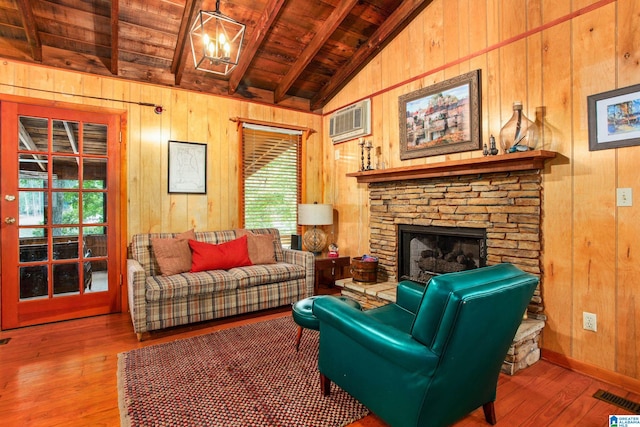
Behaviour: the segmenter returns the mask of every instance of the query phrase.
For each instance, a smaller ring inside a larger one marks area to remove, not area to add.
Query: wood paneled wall
[[[372,98],[372,135],[368,137],[383,155],[373,163],[393,167],[483,156],[479,151],[400,161],[399,150],[398,96],[478,68],[482,74],[482,137],[485,142],[510,118],[514,100],[523,101],[527,117],[534,118],[536,106],[545,106],[553,137],[548,149],[559,152],[559,156],[547,164],[543,176],[544,303],[549,320],[543,334],[543,350],[620,381],[628,378],[637,388],[640,378],[640,234],[635,218],[640,217],[640,146],[591,152],[588,148],[587,95],[640,83],[640,2],[633,0],[435,0],[325,107],[325,114],[368,96]],[[333,145],[328,137],[329,113],[324,119],[325,201],[335,204],[339,221],[333,226],[336,240],[342,253],[357,256],[368,252],[368,187],[344,175],[360,169],[360,150],[356,140]],[[631,187],[637,198],[633,207],[616,207],[616,187]],[[591,332],[582,329],[582,312],[596,313],[599,331]]]
[[[543,349],[597,369],[637,381],[640,377],[640,233],[635,221],[640,215],[640,146],[594,152],[588,150],[586,96],[640,82],[640,3],[635,0],[435,0],[323,109],[327,113],[366,97],[372,97],[372,143],[381,150],[381,157],[373,156],[373,165],[392,167],[480,156],[478,151],[403,161],[399,159],[398,96],[478,68],[482,73],[482,134],[485,142],[491,134],[497,135],[502,124],[511,116],[513,100],[523,100],[526,114],[533,119],[536,106],[546,106],[553,139],[547,148],[560,154],[544,171],[543,237],[544,241],[544,302],[549,320],[543,335]],[[341,253],[357,256],[368,252],[368,189],[345,174],[360,169],[360,151],[356,140],[333,145],[328,137],[328,114],[323,120],[317,115],[197,93],[63,71],[4,60],[0,63],[0,93],[123,110],[127,113],[128,234],[153,231],[181,231],[193,227],[199,230],[232,228],[238,226],[238,147],[236,125],[228,119],[237,116],[316,129],[305,149],[305,201],[334,203],[337,214],[332,239],[338,243]],[[169,139],[208,143],[208,195],[170,195],[167,191],[167,144]],[[637,196],[634,207],[615,207],[615,188],[630,187]],[[582,330],[582,311],[598,314],[598,333]],[[160,104],[167,110],[160,116],[136,102]]]
[[[121,110],[126,113],[127,123],[124,138],[127,153],[128,225],[128,240],[134,233],[155,232],[180,232],[190,228],[203,231],[236,228],[240,222],[238,215],[239,177],[239,148],[237,126],[230,118],[239,117],[286,125],[292,125],[314,129],[305,148],[303,169],[305,185],[304,201],[322,202],[322,156],[322,117],[318,115],[199,93],[52,69],[3,60],[0,64],[0,93],[38,99],[53,100],[70,104],[89,105]],[[167,184],[168,140],[207,143],[207,195],[169,194]],[[156,115],[152,106],[142,106],[137,103],[149,103],[163,106],[165,112]]]

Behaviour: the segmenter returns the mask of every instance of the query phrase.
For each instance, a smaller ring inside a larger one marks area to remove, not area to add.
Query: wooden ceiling
[[[228,76],[220,76],[195,69],[188,34],[192,21],[200,10],[215,11],[216,0],[0,0],[0,56],[65,69],[235,97],[311,111],[319,110],[389,41],[411,21],[432,0],[220,0],[220,13],[247,25],[239,64]]]

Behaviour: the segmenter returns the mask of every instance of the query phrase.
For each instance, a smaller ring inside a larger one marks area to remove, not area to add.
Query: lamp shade
[[[298,225],[328,225],[333,224],[333,209],[331,204],[298,204]]]

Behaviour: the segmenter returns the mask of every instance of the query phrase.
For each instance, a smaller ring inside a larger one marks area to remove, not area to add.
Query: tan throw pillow
[[[194,229],[190,229],[190,230],[180,233],[174,237],[175,239],[192,240],[196,240],[195,233]]]
[[[240,237],[247,235],[248,240],[247,241],[248,251],[252,264],[271,264],[276,263],[276,260],[274,246],[274,236],[270,234],[256,234],[243,229],[236,230],[236,237]]]
[[[172,238],[152,238],[151,242],[156,260],[160,269],[160,273],[164,276],[172,275],[190,271],[191,267],[192,259],[191,251],[188,243],[189,239],[195,240],[195,234],[193,230],[181,233]]]

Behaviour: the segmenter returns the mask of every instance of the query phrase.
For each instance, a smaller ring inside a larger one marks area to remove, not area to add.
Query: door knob
[[[13,217],[6,217],[4,221],[5,221],[6,224],[14,224],[16,221],[17,220]]]

